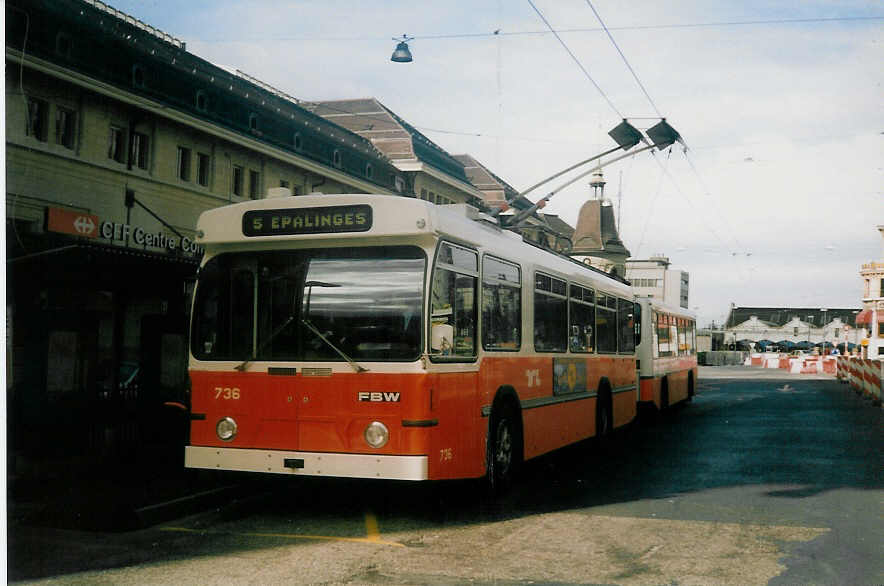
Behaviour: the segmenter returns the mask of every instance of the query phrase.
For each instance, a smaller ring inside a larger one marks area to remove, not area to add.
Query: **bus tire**
[[[695,395],[695,388],[694,377],[693,372],[689,372],[688,377],[688,383],[687,402],[692,402]]]
[[[611,393],[607,383],[601,383],[599,392],[596,403],[596,437],[602,440],[610,436],[613,430],[613,423],[612,402]]]
[[[660,411],[666,411],[669,407],[669,392],[668,377],[663,377],[661,384]]]
[[[504,492],[511,486],[517,470],[521,462],[522,447],[521,430],[518,419],[518,411],[510,405],[502,405],[495,408],[491,415],[489,429],[486,480],[489,491],[492,495],[498,495]]]

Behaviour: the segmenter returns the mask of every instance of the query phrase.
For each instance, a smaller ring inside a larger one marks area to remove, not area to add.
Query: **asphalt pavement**
[[[456,483],[430,487],[383,483],[249,481],[247,476],[179,473],[151,485],[142,473],[118,484],[72,473],[54,480],[67,486],[29,494],[22,477],[10,495],[9,576],[12,580],[42,579],[62,583],[105,582],[203,583],[248,582],[444,584],[470,582],[480,584],[574,583],[871,584],[884,582],[884,523],[881,519],[884,486],[884,412],[828,375],[797,375],[774,369],[737,367],[700,367],[698,393],[693,403],[637,425],[604,450],[575,446],[529,462],[516,488],[501,501],[476,500],[474,484]],[[98,509],[117,523],[84,521]]]

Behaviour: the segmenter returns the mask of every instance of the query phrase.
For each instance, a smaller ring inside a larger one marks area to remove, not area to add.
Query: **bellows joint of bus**
[[[597,165],[561,185],[539,200],[532,206],[517,213],[508,221],[506,228],[511,229],[518,229],[523,221],[545,206],[548,201],[557,193],[589,174],[613,163],[651,149],[663,150],[676,142],[684,143],[679,133],[662,118],[659,123],[653,126],[646,131],[647,138],[625,119],[607,134],[614,139],[618,146],[579,162],[533,185],[527,189],[519,193],[517,197],[521,197],[539,187],[575,169],[593,161],[599,160]],[[640,142],[646,144],[639,149],[602,162],[601,158],[622,149],[626,152]]]

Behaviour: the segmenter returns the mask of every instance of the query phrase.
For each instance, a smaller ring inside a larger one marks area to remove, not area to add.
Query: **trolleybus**
[[[639,297],[636,301],[641,308],[642,330],[636,353],[638,361],[640,380],[640,400],[643,405],[662,411],[679,402],[693,400],[697,378],[696,325],[695,315],[683,308],[668,306],[648,297]]]
[[[191,434],[184,456],[187,467],[315,476],[424,480],[484,477],[494,486],[505,484],[522,461],[587,438],[606,434],[634,420],[639,399],[635,352],[638,306],[627,282],[530,243],[467,205],[438,206],[417,199],[378,195],[313,195],[276,197],[230,205],[203,213],[198,222],[198,243],[206,248],[193,301],[189,366],[191,381]]]

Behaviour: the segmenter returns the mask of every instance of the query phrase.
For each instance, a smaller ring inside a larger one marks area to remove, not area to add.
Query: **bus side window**
[[[622,299],[617,299],[618,311],[617,323],[618,325],[618,351],[621,353],[634,353],[635,347],[635,331],[633,310],[635,306],[632,302]]]
[[[498,350],[513,351],[518,350],[521,344],[521,272],[518,266],[489,257],[484,257],[483,262],[482,305],[482,315],[483,347],[487,350]]]
[[[478,280],[478,256],[476,252],[443,243],[440,251],[435,268],[431,293],[430,332],[431,354],[454,357],[474,357],[476,353],[477,306],[476,295]]]
[[[594,291],[572,284],[570,288],[570,309],[569,313],[570,319],[570,335],[569,344],[571,352],[580,353],[594,353],[595,305]]]
[[[569,337],[567,319],[567,290],[566,281],[536,272],[535,277],[534,302],[534,346],[536,351],[543,352],[563,352],[567,350]]]
[[[636,302],[633,303],[634,325],[634,343],[637,348],[641,343],[641,338],[642,330],[641,332],[642,316],[642,309],[640,304]]]

